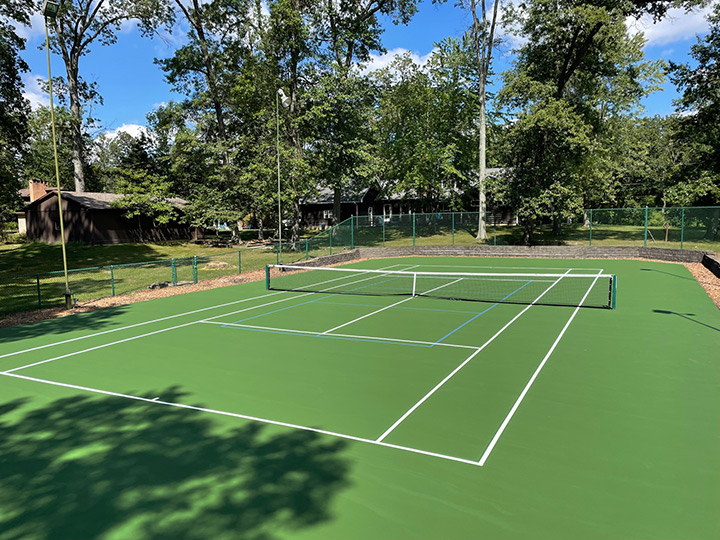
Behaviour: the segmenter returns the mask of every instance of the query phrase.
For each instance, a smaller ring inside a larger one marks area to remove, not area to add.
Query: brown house
[[[123,217],[124,209],[112,207],[112,203],[122,198],[123,194],[83,192],[62,192],[62,201],[65,235],[65,241],[95,244],[119,243],[149,241],[161,241],[179,239],[198,239],[200,231],[178,222],[173,222],[163,225],[156,224],[152,218],[144,216],[130,219]],[[47,184],[31,181],[29,192],[30,201],[25,210],[26,231],[28,240],[52,243],[60,241],[60,228],[57,191],[47,188]],[[181,212],[186,203],[183,199],[169,199]]]

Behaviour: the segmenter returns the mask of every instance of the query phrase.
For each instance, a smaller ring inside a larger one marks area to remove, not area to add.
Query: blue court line
[[[477,311],[465,310],[460,310],[440,309],[398,306],[394,309],[399,309],[417,311],[444,312],[442,313],[456,313],[475,314]],[[333,305],[351,306],[364,307],[371,307],[380,308],[385,307],[384,305],[368,304],[351,303],[331,302],[322,302],[322,304]]]
[[[342,340],[367,342],[372,343],[388,344],[426,348],[433,347],[434,344],[422,344],[391,341],[361,338],[355,338],[325,334],[310,334],[276,330],[256,328],[249,328],[226,325],[221,326],[221,328],[252,331],[278,334],[305,337],[337,339]]]
[[[531,283],[533,281],[528,281],[522,286],[506,296],[499,302],[496,303],[476,315],[447,334],[435,342],[433,343],[435,344],[439,343],[471,322],[492,309],[497,306],[505,300]]]

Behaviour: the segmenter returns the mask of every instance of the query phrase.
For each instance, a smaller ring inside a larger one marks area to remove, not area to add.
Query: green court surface
[[[363,261],[344,268],[468,273],[609,274],[617,275],[617,309],[460,301],[433,298],[266,290],[260,281],[0,330],[0,539],[172,538],[273,539],[717,539],[720,533],[720,313],[684,266],[644,261],[411,257]],[[342,278],[358,281],[378,278],[357,272]],[[552,279],[547,286],[565,287],[571,279]]]

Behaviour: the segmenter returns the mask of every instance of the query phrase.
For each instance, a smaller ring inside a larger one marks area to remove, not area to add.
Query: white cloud
[[[413,62],[422,67],[426,64],[435,51],[435,49],[424,55],[422,55],[404,48],[395,48],[381,55],[371,54],[369,62],[364,65],[361,71],[362,74],[367,74],[371,72],[386,68],[394,61],[394,59],[409,52]]]
[[[626,19],[626,25],[631,33],[643,33],[649,45],[661,45],[691,39],[697,34],[708,32],[709,24],[705,17],[713,9],[709,6],[699,10],[687,13],[681,9],[670,9],[665,17],[657,23],[653,23],[652,18],[646,15],[638,19],[630,18]]]
[[[113,130],[108,131],[105,135],[109,138],[113,138],[117,136],[121,132],[127,133],[133,137],[138,138],[142,134],[148,135],[148,131],[147,127],[141,125],[135,124],[124,124],[119,127]]]
[[[23,83],[25,90],[23,93],[23,97],[29,101],[32,109],[34,110],[42,106],[49,106],[49,94],[44,92],[40,82],[46,78],[36,74],[27,74],[23,76]]]
[[[33,41],[37,38],[42,38],[43,42],[45,38],[44,23],[44,16],[38,12],[32,15],[30,21],[30,26],[20,25],[19,24],[15,26],[16,32],[18,36],[29,41]],[[12,21],[11,23],[17,24]]]

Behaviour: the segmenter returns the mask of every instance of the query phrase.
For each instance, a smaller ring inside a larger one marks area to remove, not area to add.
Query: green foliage
[[[670,63],[671,80],[676,84],[681,95],[677,102],[678,109],[686,113],[678,122],[677,139],[688,148],[688,158],[678,172],[678,183],[671,189],[671,196],[678,202],[708,205],[720,204],[720,125],[718,121],[720,113],[720,6],[716,4],[713,11],[708,17],[711,30],[691,47],[691,55],[696,65]]]

